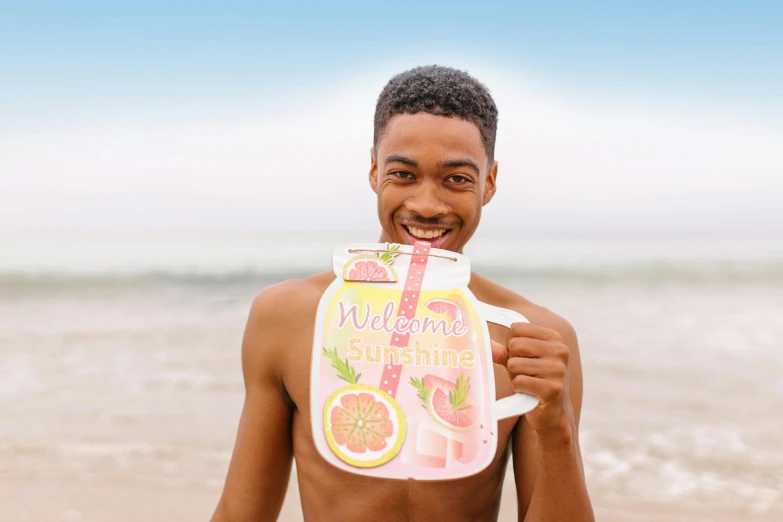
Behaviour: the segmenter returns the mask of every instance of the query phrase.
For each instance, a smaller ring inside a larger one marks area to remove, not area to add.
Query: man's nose
[[[447,214],[448,212],[448,206],[440,196],[437,184],[433,182],[425,182],[417,187],[416,193],[405,202],[408,209],[424,218],[431,218]]]

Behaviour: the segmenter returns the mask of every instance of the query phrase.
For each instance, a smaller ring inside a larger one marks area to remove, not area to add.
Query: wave
[[[552,282],[617,283],[660,283],[671,282],[700,284],[707,283],[783,282],[783,260],[767,260],[754,262],[722,262],[682,263],[652,262],[607,266],[507,266],[477,266],[475,271],[489,278],[501,282],[520,280],[538,280]],[[201,288],[235,286],[262,287],[289,279],[303,278],[316,272],[303,269],[261,269],[248,269],[187,271],[183,270],[90,273],[70,272],[26,272],[22,271],[0,272],[0,296],[44,292],[97,291],[118,291],[131,289],[193,287]]]
[[[287,279],[305,277],[307,272],[280,272],[272,273],[253,270],[198,272],[172,271],[156,271],[129,273],[111,273],[41,272],[33,273],[20,271],[0,273],[0,291],[19,291],[43,289],[56,290],[100,289],[115,289],[162,286],[199,286],[240,284],[249,283],[271,283]]]

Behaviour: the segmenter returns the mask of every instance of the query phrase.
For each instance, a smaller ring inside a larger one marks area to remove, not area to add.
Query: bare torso
[[[497,453],[491,465],[478,475],[463,479],[439,482],[429,482],[374,479],[345,472],[326,462],[315,448],[310,420],[310,366],[315,314],[320,298],[334,277],[331,273],[324,273],[293,283],[290,288],[291,302],[284,304],[298,311],[285,314],[285,329],[288,333],[288,349],[280,354],[280,378],[292,411],[291,434],[305,521],[365,521],[369,520],[402,521],[464,520],[469,521],[496,520],[500,504],[501,492],[511,450],[511,436],[517,425],[517,418],[502,420],[499,425]],[[518,311],[534,323],[549,325],[556,322],[554,314],[474,274],[469,287],[479,300]],[[495,364],[496,397],[511,395],[511,384],[506,367]],[[490,324],[490,337],[505,345],[506,328]]]

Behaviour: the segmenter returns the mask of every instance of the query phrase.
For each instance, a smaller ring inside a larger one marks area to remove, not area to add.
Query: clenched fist
[[[505,347],[498,343],[492,341],[493,361],[507,367],[511,380],[512,390],[536,396],[539,400],[539,405],[525,415],[528,422],[538,433],[568,429],[573,424],[573,411],[568,394],[569,349],[558,332],[544,327],[522,322],[511,324]]]

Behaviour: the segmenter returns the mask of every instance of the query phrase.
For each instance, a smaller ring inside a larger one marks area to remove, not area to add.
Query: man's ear
[[[482,205],[487,205],[492,199],[496,191],[496,181],[498,170],[498,162],[494,161],[492,166],[488,172],[487,175],[484,188]]]
[[[371,155],[371,165],[369,173],[369,181],[372,189],[377,195],[377,177],[378,173],[377,160],[375,149],[371,147],[370,151]]]

